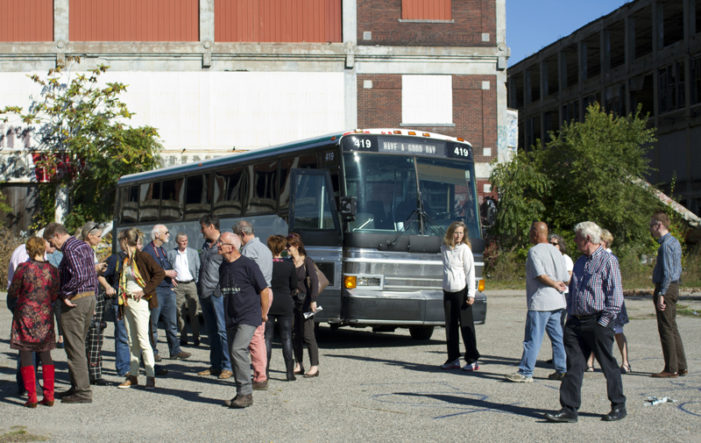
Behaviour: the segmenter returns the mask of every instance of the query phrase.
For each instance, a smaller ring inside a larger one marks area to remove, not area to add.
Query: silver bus
[[[457,219],[466,223],[475,258],[478,293],[474,309],[475,323],[483,323],[486,316],[486,297],[483,292],[482,267],[483,244],[478,207],[472,146],[464,140],[432,133],[402,129],[368,129],[334,134],[221,157],[205,161],[125,176],[119,179],[114,223],[117,231],[134,226],[148,232],[154,224],[165,223],[170,231],[189,234],[191,248],[202,244],[199,221],[203,215],[212,214],[221,219],[221,231],[230,230],[241,218],[252,222],[257,235],[264,243],[269,235],[296,232],[302,236],[307,251],[330,282],[317,301],[324,309],[316,315],[317,322],[328,322],[332,327],[345,326],[372,327],[380,331],[406,326],[415,339],[429,339],[435,326],[443,326],[441,242],[448,225]]]

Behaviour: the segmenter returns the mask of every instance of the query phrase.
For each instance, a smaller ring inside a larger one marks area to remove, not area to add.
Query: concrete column
[[[358,102],[357,79],[357,65],[355,62],[355,55],[357,44],[357,0],[345,0],[341,2],[342,4],[342,38],[346,54],[346,58],[344,74],[344,111],[345,117],[344,122],[346,130],[354,129],[358,127]]]
[[[214,0],[199,0],[199,15],[200,41],[202,45],[202,68],[209,68],[212,63],[212,52],[215,39],[214,18]]]
[[[65,65],[65,53],[67,45],[69,41],[69,0],[54,0],[54,41],[56,44],[56,65],[61,66]]]
[[[352,43],[354,46],[357,42],[357,0],[344,0],[342,3],[342,39],[344,43]]]
[[[69,42],[69,0],[54,0],[54,41],[57,42],[61,41],[65,42]]]

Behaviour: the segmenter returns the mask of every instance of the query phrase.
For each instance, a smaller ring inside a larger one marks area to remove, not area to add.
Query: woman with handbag
[[[474,260],[466,230],[466,226],[463,222],[455,221],[449,226],[446,232],[441,249],[443,265],[443,297],[448,358],[441,368],[446,369],[460,369],[459,339],[458,330],[462,333],[465,350],[465,371],[475,371],[479,369],[478,360],[480,355],[477,349],[472,309],[475,298],[475,279]]]
[[[155,389],[155,363],[153,350],[151,346],[149,328],[150,310],[157,305],[156,288],[165,277],[165,272],[148,253],[143,252],[137,248],[142,233],[137,228],[130,228],[120,233],[118,239],[122,250],[126,253],[119,278],[119,299],[120,311],[124,313],[130,351],[130,368],[125,381],[117,387],[122,388],[128,388],[138,385],[139,362],[142,356],[147,377],[146,389]]]
[[[304,378],[319,377],[319,360],[318,347],[315,335],[315,323],[313,315],[305,320],[304,312],[316,312],[317,308],[318,287],[319,283],[313,260],[307,256],[301,237],[295,233],[290,233],[287,237],[287,250],[293,261],[298,281],[298,291],[295,298],[294,318],[293,341],[294,352],[296,361],[294,370],[294,374],[304,374]],[[306,374],[303,367],[303,344],[307,345],[311,365]]]

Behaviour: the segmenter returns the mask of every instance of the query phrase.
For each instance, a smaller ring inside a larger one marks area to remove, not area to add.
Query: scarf
[[[118,305],[127,305],[127,298],[128,296],[126,288],[127,282],[127,269],[129,266],[129,258],[125,257],[123,261],[122,272],[120,276],[119,285],[119,290]],[[146,283],[141,275],[139,271],[135,260],[132,260],[131,266],[136,283],[142,288],[146,287]],[[146,297],[143,298],[147,299]]]

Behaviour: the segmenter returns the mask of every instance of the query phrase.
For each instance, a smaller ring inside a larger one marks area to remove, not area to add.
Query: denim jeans
[[[552,343],[553,362],[556,371],[560,373],[567,373],[566,355],[563,342],[563,333],[561,322],[562,310],[548,311],[535,311],[529,310],[527,316],[524,340],[523,345],[524,349],[519,368],[519,373],[528,377],[532,376],[536,361],[543,339],[544,334],[546,331]]]
[[[151,310],[150,323],[151,321],[151,330],[153,337],[153,350],[154,354],[159,354],[156,348],[158,341],[158,325],[159,317],[162,315],[171,358],[181,352],[178,335],[176,305],[176,298],[175,294],[171,289],[158,287],[156,290],[158,301],[158,307]]]
[[[118,319],[119,315],[119,305],[113,303],[112,307],[114,314],[115,348],[115,369],[120,376],[124,376],[129,372],[130,366],[130,353],[125,323],[124,319]]]
[[[232,369],[227,338],[224,308],[224,300],[222,296],[212,296],[205,298],[200,298],[200,305],[201,305],[210,346],[210,363],[212,368],[216,371],[227,370],[231,371]]]

